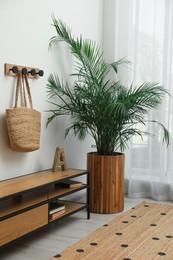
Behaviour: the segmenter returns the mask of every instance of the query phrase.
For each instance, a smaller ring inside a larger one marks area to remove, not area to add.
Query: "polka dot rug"
[[[143,201],[138,205],[118,216],[112,221],[104,225],[78,241],[63,251],[54,256],[51,260],[57,260],[55,259],[66,260],[135,260],[157,260],[155,259],[164,260],[173,260],[173,205],[153,203]]]

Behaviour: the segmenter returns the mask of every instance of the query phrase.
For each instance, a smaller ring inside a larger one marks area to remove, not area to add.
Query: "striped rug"
[[[51,260],[61,259],[62,260],[139,260],[152,260],[159,259],[173,260],[173,205],[152,203],[144,201],[126,212],[118,216],[112,221],[104,225],[83,238],[52,258]]]

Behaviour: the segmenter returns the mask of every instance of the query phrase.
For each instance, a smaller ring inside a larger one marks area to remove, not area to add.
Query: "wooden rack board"
[[[32,71],[30,70],[35,69],[36,73],[39,73],[40,69],[38,68],[36,68],[25,66],[20,65],[12,64],[5,63],[4,66],[5,75],[12,76],[16,76],[16,73],[13,73],[12,68],[16,66],[20,72],[24,68],[28,69],[26,70],[28,71]],[[35,74],[34,76],[29,73],[27,75],[28,78],[38,79],[39,78],[39,74]]]

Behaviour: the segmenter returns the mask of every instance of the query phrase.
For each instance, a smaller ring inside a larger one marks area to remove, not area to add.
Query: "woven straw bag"
[[[40,140],[41,118],[41,113],[33,108],[31,95],[28,81],[27,76],[19,72],[17,76],[17,82],[15,98],[15,106],[12,108],[6,109],[6,116],[7,128],[10,142],[10,146],[12,150],[19,152],[29,152],[34,151],[40,148]],[[18,108],[18,99],[20,95],[20,105]],[[27,100],[29,100],[30,107],[27,107]],[[26,100],[26,92],[28,97],[28,98]]]

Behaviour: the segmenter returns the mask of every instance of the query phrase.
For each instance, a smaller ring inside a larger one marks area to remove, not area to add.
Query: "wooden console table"
[[[90,219],[89,194],[89,175],[87,171],[75,169],[68,169],[64,171],[53,172],[50,170],[46,170],[34,173],[28,174],[27,175],[10,179],[0,182],[0,235],[0,247],[10,243],[15,240],[36,230],[50,224],[51,223],[60,220],[85,208],[87,209],[87,218]],[[65,204],[65,212],[55,220],[51,220],[49,212],[50,212],[50,202],[57,199]],[[85,174],[86,180],[80,187],[74,188],[66,188],[56,185],[60,182],[77,177]],[[86,203],[79,203],[66,200],[64,197],[83,189],[86,189]]]

